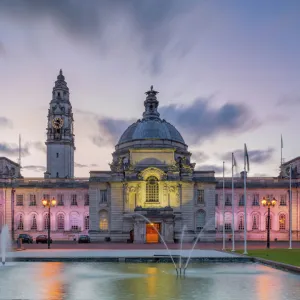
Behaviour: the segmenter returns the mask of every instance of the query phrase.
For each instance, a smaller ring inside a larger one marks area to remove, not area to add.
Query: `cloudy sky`
[[[46,165],[45,144],[47,112],[52,93],[52,89],[60,68],[62,68],[70,89],[75,121],[76,154],[76,177],[88,176],[90,170],[108,169],[114,147],[122,133],[130,123],[140,118],[143,111],[144,92],[153,84],[159,95],[161,116],[177,127],[188,145],[198,168],[220,170],[223,159],[230,175],[230,153],[235,150],[238,162],[242,168],[242,149],[245,142],[249,150],[251,175],[277,175],[280,162],[280,135],[283,134],[283,156],[286,161],[300,155],[300,142],[298,136],[298,111],[300,107],[300,0],[251,0],[206,1],[196,0],[88,0],[0,0],[0,155],[16,161],[18,156],[18,134],[22,134],[22,155],[23,176],[42,177]]]

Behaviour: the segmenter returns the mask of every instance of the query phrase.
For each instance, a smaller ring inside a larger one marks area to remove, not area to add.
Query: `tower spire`
[[[157,110],[159,103],[156,96],[159,92],[154,90],[153,87],[153,85],[151,85],[150,90],[144,93],[147,95],[145,102],[144,100],[144,102],[145,110],[143,114],[143,119],[159,119],[160,115]]]

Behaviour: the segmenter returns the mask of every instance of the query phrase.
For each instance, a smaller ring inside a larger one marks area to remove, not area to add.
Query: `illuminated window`
[[[37,224],[36,215],[33,215],[32,219],[31,230],[37,230]]]
[[[266,231],[268,228],[268,217],[267,215],[265,219],[266,223]],[[270,225],[270,231],[272,228],[272,217],[270,214],[270,222],[269,227]]]
[[[49,215],[47,212],[44,216],[44,230],[48,230],[49,226]]]
[[[65,228],[65,221],[64,216],[63,214],[59,214],[57,218],[57,229],[60,230],[64,230]]]
[[[259,220],[259,216],[256,214],[254,214],[252,218],[252,230],[258,230],[259,228],[258,229]]]
[[[102,211],[100,212],[100,216],[99,229],[102,231],[107,231],[108,229],[108,215],[107,211]]]
[[[18,225],[17,229],[19,230],[23,230],[24,228],[23,216],[21,215],[19,215]]]
[[[238,230],[244,230],[244,217],[242,214],[240,217],[239,215],[238,224]]]
[[[85,230],[89,230],[89,216],[85,216],[84,222],[85,226]]]
[[[157,178],[153,176],[150,176],[147,182],[146,189],[146,202],[159,202],[159,186]]]
[[[280,214],[279,219],[279,230],[285,230],[286,228],[286,218],[285,214]]]

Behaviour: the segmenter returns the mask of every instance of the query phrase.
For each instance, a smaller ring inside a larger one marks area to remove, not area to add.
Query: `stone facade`
[[[0,227],[7,223],[16,238],[20,233],[30,233],[33,237],[47,233],[47,211],[40,202],[45,198],[57,200],[57,205],[51,209],[51,235],[54,240],[68,240],[77,238],[79,234],[89,234],[93,241],[101,241],[146,243],[161,240],[153,229],[168,243],[178,242],[184,229],[184,242],[191,242],[198,238],[202,241],[213,241],[222,239],[223,226],[225,226],[226,238],[231,240],[233,226],[236,240],[243,240],[244,222],[243,178],[234,178],[234,196],[232,201],[231,178],[225,178],[224,199],[222,178],[216,178],[213,171],[195,171],[195,164],[190,162],[192,155],[180,134],[173,125],[161,119],[158,110],[157,92],[151,87],[144,102],[145,108],[142,118],[127,128],[116,145],[109,171],[92,171],[89,178],[74,178],[74,140],[72,108],[69,99],[69,92],[61,71],[54,87],[48,117],[47,140],[47,171],[44,178],[22,178],[19,165],[5,158],[0,158]],[[278,178],[247,178],[247,236],[249,240],[266,240],[266,217],[267,209],[260,204],[263,197],[276,197],[277,203],[271,210],[271,240],[289,240],[289,180],[286,173],[289,163],[285,163]],[[294,240],[300,240],[300,201],[298,191],[300,180],[296,167],[300,164],[300,157],[292,161],[292,228]]]

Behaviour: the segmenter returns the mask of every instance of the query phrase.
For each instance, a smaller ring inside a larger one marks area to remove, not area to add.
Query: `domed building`
[[[186,240],[192,241],[200,230],[204,229],[203,239],[210,240],[215,240],[215,190],[216,182],[213,171],[203,172],[194,170],[195,164],[190,163],[191,155],[183,138],[177,129],[165,120],[161,119],[158,110],[157,92],[151,87],[144,102],[145,110],[142,117],[127,128],[120,138],[113,154],[113,159],[110,165],[111,172],[91,172],[89,193],[90,197],[90,218],[91,224],[89,233],[93,239],[105,240],[105,238],[121,241],[131,241],[136,243],[153,242],[159,242],[158,231],[167,243],[172,243],[180,238],[182,227],[186,227]],[[101,229],[109,228],[109,232],[99,232],[99,223]],[[104,201],[107,197],[111,201]]]
[[[248,240],[262,241],[267,239],[267,229],[269,223],[271,240],[288,240],[291,233],[294,240],[300,240],[300,175],[296,169],[300,169],[300,156],[281,165],[281,173],[274,177],[247,177],[247,196],[244,200],[244,187],[243,178],[234,178],[234,195],[232,196],[232,178],[220,178],[216,178],[214,171],[197,171],[191,160],[191,154],[180,132],[171,124],[161,118],[158,109],[157,91],[151,87],[144,102],[145,109],[141,118],[127,128],[121,136],[115,148],[109,170],[105,171],[91,171],[89,178],[74,178],[74,158],[75,146],[74,121],[69,90],[61,69],[54,85],[47,115],[46,166],[44,177],[30,178],[22,178],[20,165],[5,157],[0,157],[0,231],[3,224],[8,224],[13,239],[22,234],[30,234],[35,238],[39,235],[46,235],[50,226],[52,240],[76,240],[80,234],[89,234],[92,240],[102,242],[108,241],[117,242],[150,243],[162,242],[160,236],[168,243],[179,242],[183,228],[185,230],[184,241],[193,242],[199,234],[201,241],[209,241],[222,240],[224,228],[226,239],[243,240],[245,226]],[[267,208],[262,205],[262,198],[276,199],[276,205],[272,208],[268,220]],[[51,208],[51,214],[41,201],[56,199],[56,205]],[[289,177],[284,171],[292,167],[291,195]]]

